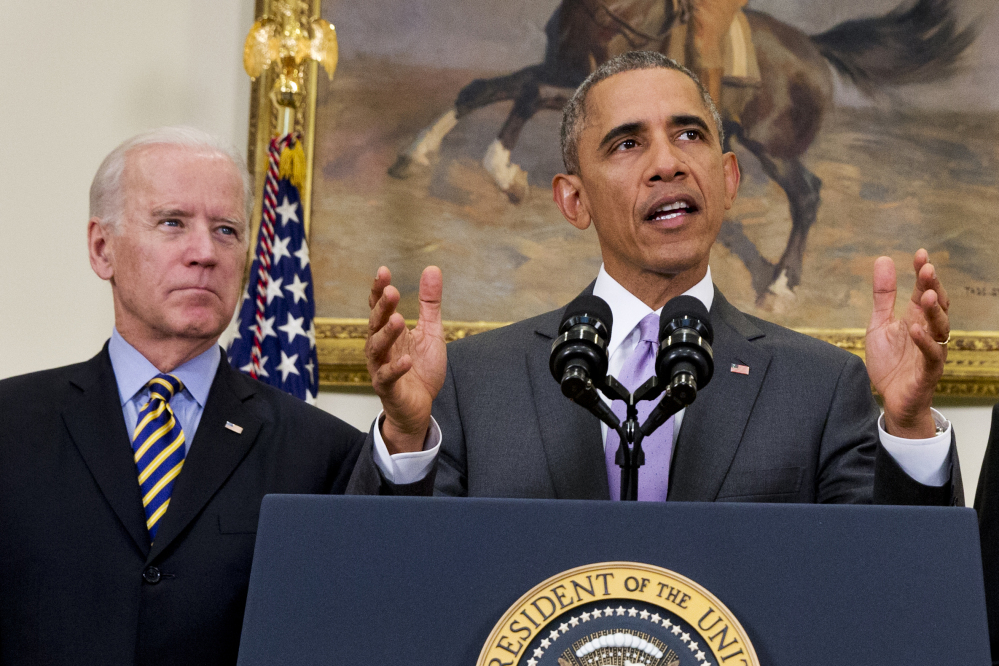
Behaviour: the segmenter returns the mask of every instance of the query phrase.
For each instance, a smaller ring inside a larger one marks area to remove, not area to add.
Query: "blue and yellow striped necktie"
[[[160,520],[167,510],[173,485],[182,468],[185,456],[184,433],[169,404],[170,399],[177,393],[183,390],[183,383],[171,374],[159,374],[148,382],[150,400],[141,407],[132,443],[150,540],[154,540]]]

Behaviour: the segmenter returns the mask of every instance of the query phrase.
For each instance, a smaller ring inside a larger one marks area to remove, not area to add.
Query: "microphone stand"
[[[626,418],[624,422],[616,425],[608,423],[619,434],[620,444],[614,460],[621,468],[621,501],[637,501],[639,469],[645,462],[645,455],[642,449],[642,440],[675,414],[694,400],[692,395],[687,401],[688,393],[683,391],[674,392],[671,386],[654,376],[641,385],[634,393],[629,392],[615,377],[608,375],[599,389],[612,400],[623,400],[626,404]],[[637,403],[644,400],[653,400],[661,394],[665,394],[645,423],[639,428]]]

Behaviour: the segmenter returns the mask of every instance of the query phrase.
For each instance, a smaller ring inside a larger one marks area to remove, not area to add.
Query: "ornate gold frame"
[[[999,398],[999,332],[977,331],[953,331],[944,375],[937,389],[937,395],[952,397]],[[316,318],[316,328],[321,388],[344,387],[361,387],[370,385],[363,353],[367,324],[366,319]],[[254,170],[255,200],[251,241],[251,253],[256,244],[255,239],[261,213],[261,195],[267,156],[266,146],[272,134],[275,120],[268,94],[273,84],[273,74],[269,72],[252,83],[248,145],[248,162]],[[302,133],[307,159],[307,179],[302,195],[304,221],[307,235],[310,228],[314,149],[317,64],[313,61],[309,66],[305,106],[298,114],[295,127]],[[864,329],[820,329],[804,328],[799,331],[831,343],[864,358]],[[465,322],[445,321],[445,337],[450,341],[504,325],[505,322]],[[259,17],[268,12],[271,0],[255,0],[255,16]],[[321,0],[309,0],[313,16],[320,16]]]

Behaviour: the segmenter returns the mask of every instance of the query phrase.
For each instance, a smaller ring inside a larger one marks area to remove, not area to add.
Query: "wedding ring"
[[[943,346],[947,346],[950,341],[951,337],[950,331],[949,333],[948,331],[948,336],[946,340],[944,341],[934,341],[938,344]]]

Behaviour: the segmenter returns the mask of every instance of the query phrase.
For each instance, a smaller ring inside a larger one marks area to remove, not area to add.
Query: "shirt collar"
[[[149,380],[159,374],[159,370],[119,334],[114,327],[108,349],[118,388],[120,400],[123,406],[145,387]],[[204,407],[221,358],[220,348],[213,344],[208,350],[179,366],[170,373],[178,378],[184,385],[186,391],[196,400],[200,407]]]
[[[610,341],[608,347],[608,356],[612,355],[646,315],[654,311],[630,292],[606,272],[602,264],[594,286],[593,294],[605,300],[611,308],[613,319]],[[705,277],[682,295],[693,296],[702,302],[710,312],[714,293],[710,267],[708,267]],[[662,308],[655,312],[660,313]]]

